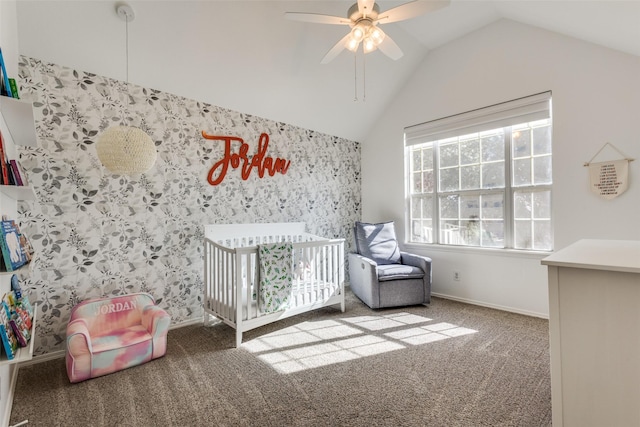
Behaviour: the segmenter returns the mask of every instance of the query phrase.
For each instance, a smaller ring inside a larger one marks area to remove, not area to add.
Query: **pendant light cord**
[[[125,23],[126,41],[126,49],[125,47],[126,55],[126,81],[128,84],[129,80],[129,45],[128,41],[129,35],[128,28],[129,16],[126,16],[125,20],[126,24]]]

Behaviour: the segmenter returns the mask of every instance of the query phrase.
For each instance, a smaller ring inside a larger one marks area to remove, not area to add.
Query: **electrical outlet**
[[[460,281],[461,279],[460,272],[456,271],[453,272],[453,277],[454,281]]]

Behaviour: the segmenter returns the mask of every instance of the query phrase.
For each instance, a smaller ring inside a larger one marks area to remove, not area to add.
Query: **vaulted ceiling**
[[[227,108],[359,141],[364,140],[373,124],[421,62],[428,59],[429,51],[501,19],[508,19],[567,35],[640,57],[640,1],[522,0],[499,1],[455,0],[447,7],[411,20],[387,24],[383,28],[403,50],[404,56],[395,62],[379,52],[357,56],[346,50],[328,64],[319,64],[324,55],[347,32],[348,27],[297,22],[284,19],[284,13],[290,11],[345,16],[353,1],[231,1],[153,0],[129,1],[137,17],[127,26],[117,15],[115,1],[33,1],[17,0],[19,53],[42,60],[172,93]],[[380,10],[387,10],[407,1],[379,1]],[[128,62],[126,35],[128,29]]]

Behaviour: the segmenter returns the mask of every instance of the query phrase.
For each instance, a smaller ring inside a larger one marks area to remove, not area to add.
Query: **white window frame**
[[[501,128],[509,128],[514,125],[548,119],[551,125],[551,92],[549,91],[440,119],[405,128],[405,195],[406,203],[405,212],[406,222],[405,243],[413,245],[439,245],[491,249],[519,250],[538,253],[553,250],[553,219],[550,213],[550,227],[551,248],[539,249],[534,248],[526,249],[516,248],[515,235],[515,220],[516,210],[513,204],[514,194],[519,191],[552,191],[552,182],[548,184],[533,184],[525,186],[512,186],[513,149],[511,133],[505,132],[504,187],[493,189],[482,189],[441,191],[439,187],[439,146],[438,142],[450,138]],[[498,247],[473,245],[459,242],[441,242],[442,226],[440,215],[439,197],[448,194],[466,195],[489,194],[493,192],[503,194],[504,224],[504,237],[503,246]],[[411,151],[416,145],[433,144],[433,159],[434,191],[430,193],[433,197],[432,234],[432,242],[421,242],[413,241],[411,203],[412,199],[411,176]]]

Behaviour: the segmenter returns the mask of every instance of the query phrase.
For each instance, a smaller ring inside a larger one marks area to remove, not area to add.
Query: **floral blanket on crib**
[[[287,308],[289,304],[293,280],[293,244],[290,242],[280,242],[276,243],[259,245],[258,250],[260,273],[259,302],[261,311],[267,313],[276,312]]]

